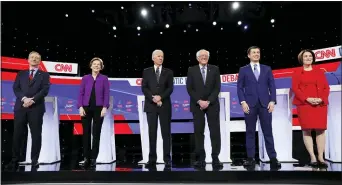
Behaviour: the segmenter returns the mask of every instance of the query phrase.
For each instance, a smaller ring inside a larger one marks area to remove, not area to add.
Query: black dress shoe
[[[325,162],[319,161],[317,165],[319,169],[320,168],[324,169],[328,168],[328,166]]]
[[[96,165],[96,159],[91,159],[90,161],[90,165],[91,167],[95,167]]]
[[[85,157],[83,165],[84,168],[88,168],[90,165],[90,161],[87,157],[86,159]]]
[[[310,161],[309,166],[313,168],[318,168],[319,166],[318,167],[318,162],[311,162]]]
[[[251,167],[255,166],[256,162],[253,158],[248,158],[243,164],[244,167]]]
[[[195,161],[194,163],[193,161],[193,166],[196,168],[204,168],[206,166],[206,162],[204,161]]]
[[[157,164],[156,161],[148,161],[148,162],[145,166],[145,168],[151,168],[156,167]]]
[[[213,160],[212,164],[213,168],[217,168],[215,169],[219,168],[223,168],[223,163],[221,162],[217,159],[215,160]]]
[[[5,166],[5,170],[10,171],[17,171],[19,167],[19,163],[15,161],[11,161],[10,163]]]
[[[281,163],[279,163],[279,161],[275,158],[271,158],[270,161],[270,168],[273,169],[280,169],[281,167]]]

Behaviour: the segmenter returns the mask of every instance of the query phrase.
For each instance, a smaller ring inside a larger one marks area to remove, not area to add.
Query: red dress
[[[303,130],[313,129],[326,130],[327,126],[328,97],[330,90],[328,83],[323,70],[317,68],[313,68],[313,70],[309,71],[299,70],[295,73],[292,79],[292,89],[295,96],[293,100],[293,104],[297,106],[298,119],[302,129]],[[312,105],[305,100],[310,97],[313,98],[322,98],[322,103],[318,105]]]

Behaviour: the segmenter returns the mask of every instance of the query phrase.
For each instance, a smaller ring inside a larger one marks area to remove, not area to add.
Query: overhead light
[[[243,23],[240,21],[238,21],[238,25],[241,25]]]
[[[160,32],[160,34],[163,34],[163,32]]]
[[[214,26],[217,24],[215,20],[213,23]]]
[[[115,34],[114,37],[117,37]]]
[[[196,29],[196,33],[197,32],[200,30]]]
[[[145,17],[147,14],[147,10],[146,9],[142,9],[141,11],[141,15]]]
[[[271,23],[274,23],[276,21],[273,19],[271,19]]]
[[[221,30],[223,30],[223,27],[221,27]]]
[[[151,4],[151,7],[154,7],[154,4]]]
[[[96,10],[92,10],[92,13],[96,12],[94,11]]]
[[[65,17],[68,17],[68,14],[65,14]]]
[[[141,30],[141,27],[139,26],[138,25],[137,30]]]
[[[245,24],[244,29],[247,29],[249,27],[246,25]]]
[[[140,33],[136,34],[139,36],[140,36]]]
[[[182,31],[185,33],[186,33],[186,30]]]
[[[122,5],[121,7],[122,11],[124,8]]]
[[[169,28],[169,24],[166,24],[165,27],[168,28]]]
[[[113,30],[116,30],[117,29],[116,26],[113,26]]]
[[[238,9],[240,4],[237,2],[233,2],[232,4],[232,8],[235,10]]]

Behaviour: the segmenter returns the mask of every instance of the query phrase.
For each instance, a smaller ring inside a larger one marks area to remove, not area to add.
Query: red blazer
[[[301,79],[302,73],[304,69],[302,67],[300,70],[296,71],[292,77],[292,92],[293,90],[295,96],[293,100],[293,104],[296,105],[312,105],[305,100],[309,97],[304,91],[306,84],[301,83]],[[314,73],[314,78],[316,78],[316,82],[317,81],[315,90],[317,90],[318,96],[319,97],[312,97],[315,98],[321,98],[322,100],[322,104],[320,105],[327,105],[328,103],[328,97],[330,92],[330,88],[327,80],[323,70],[319,69],[320,68],[313,67]]]

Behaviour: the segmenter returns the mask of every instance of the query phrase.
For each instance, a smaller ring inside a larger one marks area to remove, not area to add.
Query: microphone
[[[338,83],[339,86],[341,83],[339,79],[336,75],[335,73],[331,72],[329,72],[331,74],[335,77]],[[328,73],[328,71],[324,68],[319,68],[322,69],[327,73]]]

